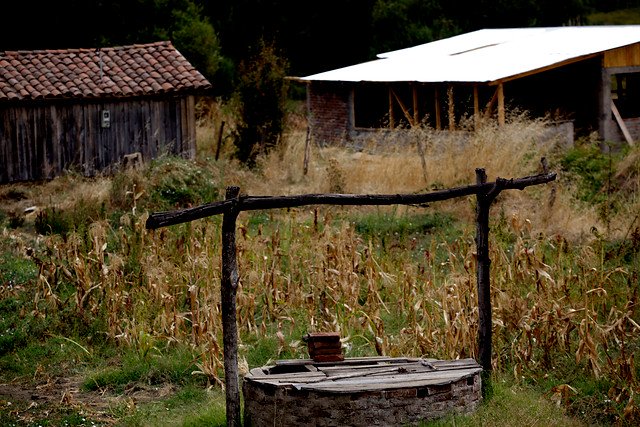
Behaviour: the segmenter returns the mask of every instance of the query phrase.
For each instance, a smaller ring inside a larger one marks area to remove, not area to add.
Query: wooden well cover
[[[348,358],[341,362],[329,362],[319,363],[312,360],[279,360],[275,365],[252,369],[243,382],[246,424],[257,426],[294,426],[304,425],[327,426],[416,425],[420,422],[445,416],[451,412],[466,413],[474,411],[481,401],[481,367],[472,359],[447,361],[433,359],[373,357],[369,358]]]

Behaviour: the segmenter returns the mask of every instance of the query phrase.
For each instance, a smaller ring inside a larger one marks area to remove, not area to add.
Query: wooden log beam
[[[413,121],[414,125],[418,125],[420,121],[419,117],[419,113],[418,92],[417,87],[414,83],[411,87],[412,87],[412,91],[413,111]]]
[[[403,112],[404,115],[411,127],[415,126],[413,117],[411,116],[410,112],[400,98],[393,89],[389,89],[391,93]]]
[[[393,91],[391,87],[389,87],[388,90],[388,99],[389,119],[389,128],[392,128],[391,129],[395,128],[395,118],[393,108]]]
[[[224,214],[222,224],[222,266],[221,289],[221,303],[223,330],[224,362],[226,403],[226,410],[227,426],[236,427],[241,427],[239,382],[238,373],[238,334],[236,318],[236,297],[239,280],[236,252],[236,220],[239,212],[238,205],[239,187],[232,186],[226,188],[226,200],[230,202],[230,206]]]
[[[347,194],[313,194],[290,196],[239,196],[237,203],[237,210],[242,211],[266,209],[289,208],[311,205],[391,205],[395,204],[404,205],[418,205],[486,192],[495,187],[495,183],[485,183],[435,191],[430,193],[416,194],[359,195]],[[177,224],[184,223],[214,215],[224,214],[235,205],[233,200],[224,200],[190,208],[174,211],[158,212],[150,214],[146,222],[146,229],[154,229]],[[555,172],[536,175],[513,179],[496,179],[502,182],[501,188],[522,190],[526,187],[550,182],[556,179]]]
[[[479,128],[481,120],[480,110],[479,103],[479,91],[478,86],[477,84],[473,86],[473,93],[474,115],[474,127],[476,130]]]
[[[455,115],[454,92],[453,85],[449,85],[447,90],[448,102],[448,120],[449,130],[451,131],[455,130]]]
[[[502,126],[504,125],[506,120],[505,119],[506,115],[505,114],[505,106],[504,89],[504,85],[505,84],[501,83],[498,86],[497,90],[498,98],[498,123],[501,127]]]
[[[442,127],[441,122],[441,110],[438,86],[436,86],[434,90],[434,102],[435,114],[436,130],[441,130]]]

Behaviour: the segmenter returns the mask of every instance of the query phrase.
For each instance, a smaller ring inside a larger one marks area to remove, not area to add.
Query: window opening
[[[622,73],[620,74],[615,74],[611,76],[611,98],[614,102],[622,118],[629,118],[640,117],[640,73]]]

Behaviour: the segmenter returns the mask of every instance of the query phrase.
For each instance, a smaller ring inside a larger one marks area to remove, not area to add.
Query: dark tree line
[[[52,48],[95,47],[171,39],[181,52],[215,83],[221,92],[229,92],[235,84],[235,76],[240,62],[252,56],[261,44],[273,46],[287,59],[290,75],[306,75],[371,59],[377,53],[427,42],[476,29],[494,27],[545,26],[582,23],[586,14],[595,10],[603,11],[640,6],[640,0],[322,0],[301,2],[290,0],[48,0],[3,1],[2,12],[3,24],[0,28],[0,50]]]

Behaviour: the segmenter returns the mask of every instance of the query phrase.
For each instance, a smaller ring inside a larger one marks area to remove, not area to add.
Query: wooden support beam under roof
[[[393,110],[393,91],[391,87],[389,87],[388,90],[388,101],[389,121],[389,126],[391,129],[395,128],[395,118]]]
[[[448,101],[448,116],[449,130],[451,131],[455,130],[455,109],[454,100],[453,85],[449,84],[447,89]]]
[[[440,108],[441,110],[440,101],[440,97],[439,90],[438,86],[435,86],[434,98],[435,102],[434,109],[435,107],[435,114],[436,130],[441,130],[442,126],[441,121],[441,117]]]
[[[501,126],[505,124],[505,110],[504,89],[504,84],[500,83],[497,88],[498,100],[498,124]]]
[[[473,89],[473,93],[474,113],[474,126],[476,130],[479,128],[481,120],[481,115],[479,105],[479,94],[478,85],[474,83]]]
[[[416,84],[411,84],[412,90],[413,112],[414,125],[418,124],[420,120],[419,112],[418,99],[418,92]]]

